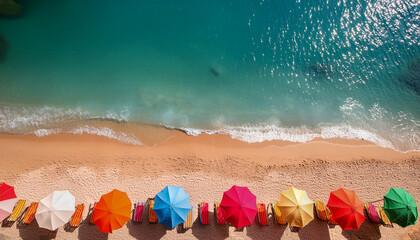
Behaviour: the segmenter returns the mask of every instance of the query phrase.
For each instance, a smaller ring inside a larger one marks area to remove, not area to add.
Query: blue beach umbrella
[[[184,191],[182,187],[171,186],[167,186],[156,195],[153,210],[156,214],[158,218],[159,223],[167,226],[173,229],[176,226],[181,223],[185,222],[189,213],[192,208],[190,204],[190,196]]]

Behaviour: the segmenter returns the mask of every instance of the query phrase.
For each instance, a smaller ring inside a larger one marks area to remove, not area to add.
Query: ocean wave
[[[38,107],[16,107],[2,106],[0,109],[0,131],[5,132],[14,132],[32,128],[40,128],[44,125],[54,122],[59,122],[64,120],[73,119],[77,119],[79,120],[88,118],[90,114],[88,111],[77,108],[67,109],[48,106]]]
[[[86,125],[84,126],[80,126],[69,131],[64,131],[60,129],[38,129],[32,132],[35,136],[42,137],[61,133],[72,134],[76,134],[80,135],[85,133],[86,134],[102,136],[120,141],[120,142],[135,145],[143,145],[135,136],[131,134],[127,134],[120,132],[116,132],[110,128],[102,127],[94,127]]]
[[[196,136],[202,133],[211,134],[216,134],[228,135],[235,139],[250,143],[278,140],[293,142],[307,142],[317,138],[321,138],[328,139],[333,138],[354,139],[370,141],[382,147],[396,149],[393,143],[371,132],[345,125],[329,126],[325,126],[314,129],[311,129],[305,126],[301,127],[292,127],[288,128],[270,124],[262,124],[259,125],[227,126],[217,130],[206,130],[186,128],[179,129],[190,135]]]

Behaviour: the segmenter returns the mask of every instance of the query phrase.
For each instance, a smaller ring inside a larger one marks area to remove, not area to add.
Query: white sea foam
[[[66,109],[47,106],[35,108],[31,108],[21,107],[20,108],[3,106],[4,107],[0,107],[0,131],[5,132],[15,132],[19,130],[24,130],[34,128],[39,128],[48,123],[53,123],[68,119],[87,119],[90,113],[80,108]]]
[[[33,130],[33,134],[39,137],[40,137],[56,134],[62,133],[62,130],[60,129],[38,129],[34,131]]]
[[[74,129],[66,133],[81,134],[85,133],[89,134],[108,137],[108,138],[115,139],[121,142],[136,145],[142,145],[142,144],[135,136],[131,134],[127,134],[120,132],[116,132],[113,130],[109,128],[103,127],[94,127],[86,125],[87,126],[81,126]]]
[[[60,129],[38,129],[32,132],[35,136],[42,137],[61,133],[76,134],[85,134],[83,133],[94,135],[103,136],[108,138],[117,140],[124,143],[135,145],[142,145],[142,144],[135,136],[131,134],[127,134],[120,132],[115,132],[114,130],[104,127],[94,127],[86,125],[84,126],[80,126],[69,131],[63,131]]]
[[[188,135],[193,136],[197,136],[203,133],[212,134],[216,132],[212,130],[197,129],[191,128],[181,128],[167,127],[171,129],[176,129],[180,130],[184,132]]]
[[[228,135],[235,139],[250,143],[262,142],[266,141],[279,140],[294,142],[307,142],[319,137],[326,139],[332,138],[355,139],[370,141],[380,146],[395,149],[395,146],[389,141],[371,132],[361,129],[357,129],[350,126],[343,125],[335,126],[325,126],[314,129],[310,129],[304,126],[297,128],[292,127],[290,128],[281,127],[270,124],[264,125],[254,125],[232,126],[227,126],[217,130],[190,129],[182,128],[181,130],[192,136],[196,136],[202,133],[212,134],[216,133],[224,135]]]

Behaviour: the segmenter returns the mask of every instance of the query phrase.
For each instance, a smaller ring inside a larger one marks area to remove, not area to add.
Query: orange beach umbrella
[[[131,202],[126,193],[115,189],[109,193],[103,195],[97,204],[94,210],[94,222],[97,226],[101,232],[107,232],[112,233],[112,231],[120,228],[130,219],[131,209]]]
[[[337,190],[330,193],[330,197],[327,206],[330,210],[332,215],[333,220],[337,222],[343,230],[357,230],[365,219],[364,214],[364,205],[362,201],[358,198],[354,191],[349,190],[341,188]]]

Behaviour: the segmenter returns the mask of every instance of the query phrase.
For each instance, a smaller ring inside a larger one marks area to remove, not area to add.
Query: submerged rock
[[[324,63],[320,63],[318,62],[309,65],[309,71],[314,75],[326,75],[331,72],[333,71],[332,66],[328,64]]]
[[[7,17],[15,17],[20,15],[21,13],[21,8],[20,4],[13,0],[0,0],[0,16]]]
[[[405,71],[405,73],[403,77],[402,76],[402,81],[410,88],[416,92],[418,94],[420,94],[420,57],[416,59],[409,62]]]
[[[213,67],[209,67],[210,72],[216,77],[220,77],[220,75],[219,71],[218,71]]]
[[[0,34],[0,61],[4,59],[6,55],[9,48],[9,45],[5,38]]]

